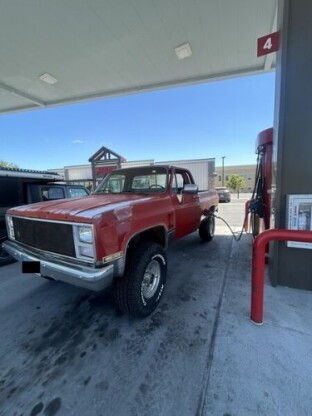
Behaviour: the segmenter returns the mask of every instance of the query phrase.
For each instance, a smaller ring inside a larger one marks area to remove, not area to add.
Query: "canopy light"
[[[189,57],[193,54],[192,53],[191,47],[189,43],[187,43],[180,45],[175,48],[175,52],[178,58],[179,59],[181,60]]]
[[[39,78],[41,78],[39,79],[46,83],[50,85],[52,85],[59,81],[51,75],[47,73],[42,74]]]

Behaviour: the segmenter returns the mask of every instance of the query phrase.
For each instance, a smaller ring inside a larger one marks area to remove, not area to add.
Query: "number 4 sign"
[[[279,32],[275,32],[257,39],[257,57],[262,56],[270,53],[275,52],[279,49]]]

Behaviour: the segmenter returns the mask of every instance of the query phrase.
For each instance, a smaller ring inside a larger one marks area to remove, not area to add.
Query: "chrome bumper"
[[[49,261],[42,258],[38,255],[12,241],[6,240],[3,244],[4,249],[14,258],[20,262],[35,261],[40,262],[40,273],[42,276],[49,277],[55,280],[59,280],[64,282],[95,291],[99,291],[109,287],[112,283],[114,275],[114,266],[110,265],[97,269],[95,268],[68,263],[65,265],[58,263]]]

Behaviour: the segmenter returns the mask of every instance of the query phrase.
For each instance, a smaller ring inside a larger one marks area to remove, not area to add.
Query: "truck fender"
[[[169,240],[169,234],[167,228],[164,224],[160,224],[149,228],[141,230],[134,234],[128,236],[124,243],[123,248],[124,255],[122,260],[124,261],[118,263],[118,276],[122,276],[124,274],[129,254],[131,255],[131,251],[134,250],[136,245],[145,241],[153,241],[161,246],[165,249],[167,249]]]

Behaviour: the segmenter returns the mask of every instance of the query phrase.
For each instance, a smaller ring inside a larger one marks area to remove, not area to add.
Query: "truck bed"
[[[216,190],[212,189],[210,190],[202,190],[198,191],[198,195],[201,209],[202,211],[202,215],[207,215],[209,211],[210,212],[213,212],[218,204],[219,200],[218,194],[217,194]]]

